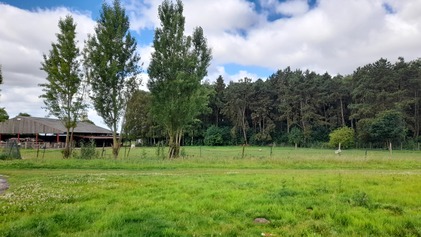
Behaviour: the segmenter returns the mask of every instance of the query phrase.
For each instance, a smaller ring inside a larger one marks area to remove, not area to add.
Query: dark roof
[[[31,117],[27,117],[20,116],[10,119],[4,122],[0,123],[0,134],[25,134],[48,133],[57,133],[59,134],[66,133],[66,129],[61,121],[57,119],[47,118]],[[113,133],[109,130],[95,125],[87,122],[78,122],[76,127],[74,131],[75,134],[110,134]]]

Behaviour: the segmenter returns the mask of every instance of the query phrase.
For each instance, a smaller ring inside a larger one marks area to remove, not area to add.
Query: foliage
[[[224,106],[224,97],[226,86],[226,85],[222,76],[220,74],[216,80],[214,84],[212,84],[213,89],[213,93],[210,94],[209,105],[209,107],[212,111],[210,115],[211,116],[204,116],[206,117],[202,120],[210,120],[207,122],[210,122],[216,126],[221,126],[225,125],[224,122],[224,117],[222,111],[222,110]]]
[[[164,143],[161,141],[162,142],[158,142],[156,145],[156,157],[159,159],[165,159],[166,155],[164,149],[165,151],[164,147]]]
[[[140,58],[136,52],[136,43],[135,38],[131,36],[130,31],[129,20],[119,0],[114,0],[111,6],[107,2],[103,2],[102,7],[95,31],[95,35],[89,37],[86,43],[84,55],[85,61],[85,65],[91,88],[91,97],[95,109],[102,118],[107,126],[113,131],[113,154],[117,158],[119,150],[119,141],[117,141],[117,130],[126,108],[127,102],[139,84],[137,77],[140,71],[138,63]]]
[[[372,138],[376,141],[391,143],[392,142],[399,142],[405,138],[406,132],[405,122],[402,116],[402,114],[396,111],[385,111],[377,116],[373,121],[370,127],[370,134]]]
[[[16,140],[10,141],[9,139],[9,141],[4,144],[3,143],[3,147],[0,151],[0,160],[13,159],[22,159],[21,153],[20,150],[20,146]]]
[[[17,115],[21,117],[31,117],[31,115],[27,113],[23,112],[21,112]]]
[[[0,108],[0,122],[3,122],[8,120],[9,118],[9,116],[7,112],[4,107],[2,108]]]
[[[373,141],[373,139],[370,133],[370,129],[373,122],[373,119],[362,119],[358,121],[357,126],[357,140],[361,142],[366,144]]]
[[[384,59],[359,68],[351,75],[339,75],[331,77],[328,73],[320,74],[307,70],[292,70],[288,67],[273,74],[266,80],[253,81],[247,78],[225,84],[224,79],[220,75],[213,84],[194,82],[201,85],[200,90],[196,95],[201,95],[201,102],[196,104],[200,110],[196,110],[195,117],[187,119],[178,114],[188,115],[186,112],[190,105],[186,91],[192,91],[186,87],[194,85],[185,82],[185,80],[174,80],[169,84],[161,84],[156,80],[155,88],[162,92],[167,87],[172,89],[160,95],[162,104],[157,103],[151,93],[144,96],[133,95],[125,110],[127,114],[124,118],[127,126],[123,127],[128,136],[142,138],[145,144],[152,145],[169,135],[167,127],[156,118],[161,117],[169,124],[184,124],[179,137],[188,135],[182,142],[189,145],[200,144],[204,139],[206,130],[212,126],[232,128],[232,136],[225,137],[223,144],[241,144],[246,142],[252,145],[262,145],[275,141],[283,144],[288,143],[288,135],[294,127],[299,127],[303,135],[300,147],[324,146],[329,140],[329,132],[345,126],[354,128],[356,132],[356,146],[363,147],[373,146],[380,147],[385,142],[374,137],[370,129],[376,117],[387,109],[401,112],[407,131],[403,141],[419,141],[421,128],[421,65],[421,60],[406,62],[400,57],[395,65]],[[171,75],[176,75],[169,68],[157,63],[166,70],[156,70]],[[179,84],[183,85],[184,91],[176,89]],[[209,98],[208,109],[203,108]],[[178,59],[179,65],[186,62]],[[179,37],[185,40],[190,37]],[[172,111],[169,117],[167,111]]]
[[[75,156],[77,157],[75,158],[82,159],[90,159],[99,158],[99,154],[96,150],[96,145],[95,141],[91,139],[92,140],[87,141],[87,142],[83,140],[80,141],[80,154]]]
[[[245,78],[240,80],[236,83],[232,82],[231,81],[225,92],[225,98],[226,102],[224,107],[222,111],[225,116],[230,119],[233,126],[232,131],[233,135],[237,135],[237,130],[241,131],[243,140],[243,144],[248,144],[248,140],[247,133],[250,126],[248,119],[248,113],[252,97],[253,90],[250,78]]]
[[[175,4],[168,0],[164,0],[158,9],[158,15],[162,26],[156,29],[153,44],[154,49],[151,62],[148,68],[149,79],[148,86],[152,96],[152,110],[155,120],[166,129],[169,136],[169,145],[170,147],[169,158],[179,157],[181,139],[185,129],[204,109],[208,102],[208,95],[209,93],[201,83],[202,79],[207,75],[207,67],[209,66],[211,58],[211,52],[207,45],[202,28],[198,27],[194,30],[192,36],[184,36],[185,19],[183,15],[183,3],[179,0]]]
[[[288,135],[288,139],[289,143],[291,143],[295,145],[295,148],[297,148],[299,144],[303,142],[303,138],[304,138],[302,131],[297,127],[293,127]]]
[[[250,116],[251,118],[255,134],[253,135],[253,139],[261,144],[265,144],[273,140],[271,135],[275,129],[275,105],[274,100],[275,96],[275,92],[273,88],[271,88],[269,84],[264,82],[264,81],[260,79],[253,83],[253,91],[249,109],[251,114]]]
[[[136,90],[128,101],[127,108],[125,113],[125,117],[124,132],[129,139],[145,138],[149,136],[153,136],[153,130],[155,126],[151,113],[151,93],[139,90]]]
[[[357,68],[353,75],[353,79],[354,87],[352,91],[352,95],[353,101],[351,105],[352,113],[351,117],[357,119],[361,119],[374,118],[377,113],[387,110],[393,109],[402,92],[399,91],[398,82],[393,66],[390,62],[383,58],[373,63]]]
[[[224,129],[216,126],[210,126],[206,131],[204,140],[204,144],[207,146],[220,146],[224,144]]]
[[[45,108],[50,114],[60,119],[66,129],[66,142],[63,154],[64,158],[68,158],[71,154],[71,145],[74,128],[77,126],[77,121],[86,107],[84,100],[84,90],[82,80],[82,75],[80,71],[80,63],[79,58],[80,54],[76,40],[76,25],[73,20],[72,16],[68,15],[65,19],[60,19],[59,24],[60,33],[57,34],[57,43],[52,43],[52,48],[49,52],[49,55],[43,55],[44,60],[41,69],[47,73],[47,83],[40,84],[43,89],[44,94],[39,97],[44,99]]]
[[[353,148],[355,143],[355,133],[354,129],[347,127],[342,127],[332,131],[329,135],[330,139],[328,144],[332,147],[338,147],[340,143],[341,144],[341,148]]]

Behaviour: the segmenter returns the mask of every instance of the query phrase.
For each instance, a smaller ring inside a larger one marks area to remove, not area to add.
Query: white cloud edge
[[[220,12],[217,18],[213,17],[209,23],[202,14],[198,15],[190,10],[186,14],[187,21],[186,30],[197,23],[202,23],[209,41],[214,51],[215,65],[209,69],[209,80],[215,79],[221,74],[227,81],[235,81],[244,77],[249,77],[255,79],[262,77],[249,72],[240,71],[234,75],[228,75],[223,65],[227,63],[236,63],[240,65],[258,65],[262,63],[273,70],[282,69],[286,67],[314,70],[321,73],[327,71],[332,74],[345,72],[350,73],[358,66],[373,62],[382,57],[387,58],[393,62],[400,56],[404,56],[407,61],[418,58],[421,53],[418,41],[421,37],[420,18],[421,5],[419,1],[411,0],[406,1],[390,0],[361,1],[357,4],[345,2],[323,0],[319,1],[319,9],[298,13],[297,17],[290,19],[282,19],[272,22],[265,21],[264,16],[250,10],[250,3],[240,0],[233,0],[228,2],[238,8],[231,7],[229,17]],[[92,28],[95,23],[87,13],[73,12],[64,8],[57,8],[50,10],[37,10],[33,12],[17,9],[18,12],[52,17],[56,20],[47,19],[57,28],[50,27],[47,34],[43,33],[42,38],[49,38],[48,43],[41,46],[37,57],[47,52],[57,30],[58,15],[72,14],[78,23],[78,28],[86,27],[85,32]],[[158,23],[155,10],[160,1],[145,0],[152,7],[148,8],[144,14],[147,24],[138,27],[153,29]],[[151,51],[151,45],[143,45],[138,49],[145,63],[144,68],[148,66],[148,55]],[[388,15],[382,7],[387,2],[397,13]],[[8,87],[4,83],[0,102],[6,101],[9,96],[4,90]],[[193,5],[198,2],[187,0],[185,10],[194,9]],[[246,30],[246,37],[233,33],[237,28]],[[326,24],[322,30],[314,31],[316,24]],[[334,32],[341,32],[342,37],[335,40]],[[336,16],[342,16],[341,22],[331,21]],[[271,39],[277,43],[271,44],[264,43],[266,39]],[[30,48],[21,47],[19,50],[31,52]],[[229,21],[230,17],[238,18],[238,21]],[[331,66],[319,66],[322,61]],[[360,17],[355,19],[354,12],[358,12]],[[304,27],[300,29],[295,29],[297,24]],[[367,21],[371,24],[361,28]],[[3,62],[3,75],[5,75],[5,66]],[[40,76],[41,72],[37,71],[34,75]],[[266,55],[276,54],[268,59]],[[246,18],[253,18],[246,21],[240,20]],[[212,3],[205,3],[201,2],[201,6]],[[78,42],[84,42],[82,37]],[[362,55],[356,58],[352,55]],[[349,40],[356,37],[356,41]],[[233,12],[236,8],[241,10]],[[358,33],[352,34],[351,30]],[[288,31],[290,35],[283,33]],[[188,19],[197,19],[193,21]]]

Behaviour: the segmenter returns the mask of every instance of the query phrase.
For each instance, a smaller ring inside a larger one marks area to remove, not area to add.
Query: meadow
[[[251,236],[421,236],[421,151],[394,151],[392,156],[385,150],[344,150],[340,156],[328,149],[299,149],[275,147],[246,147],[243,156],[241,147],[184,147],[181,158],[174,160],[162,159],[162,152],[157,148],[135,148],[129,152],[122,150],[120,159],[111,159],[111,151],[107,150],[101,159],[62,159],[59,150],[47,150],[42,155],[35,150],[22,150],[23,160],[12,160],[0,161],[0,177],[7,180],[10,186],[0,197],[0,236]],[[256,218],[265,218],[265,223],[256,222]]]

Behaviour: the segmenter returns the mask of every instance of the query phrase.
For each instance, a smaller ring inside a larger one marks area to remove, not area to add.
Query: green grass
[[[121,156],[117,161],[109,158],[89,160],[77,159],[62,160],[58,151],[47,151],[43,158],[36,158],[36,151],[27,150],[22,152],[24,160],[0,161],[0,174],[7,178],[10,188],[0,196],[0,236],[248,236],[261,236],[266,233],[276,236],[421,236],[421,152],[396,151],[391,159],[387,151],[368,151],[367,158],[362,150],[348,150],[338,157],[331,150],[275,148],[271,156],[269,147],[246,147],[245,157],[241,158],[242,147],[185,147],[185,158],[176,160],[163,160],[157,157],[156,148],[138,149],[132,150],[128,157]],[[270,220],[268,224],[253,223],[258,216]]]

